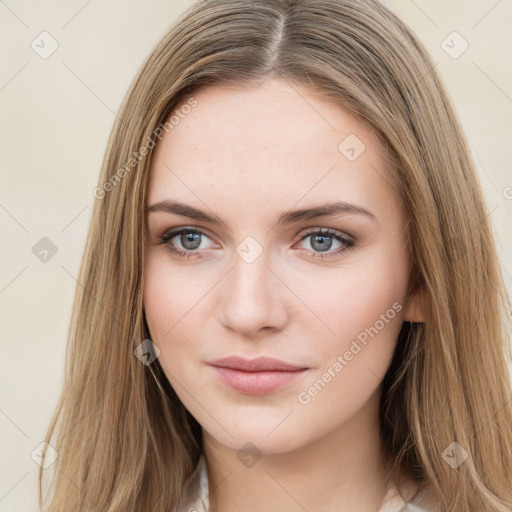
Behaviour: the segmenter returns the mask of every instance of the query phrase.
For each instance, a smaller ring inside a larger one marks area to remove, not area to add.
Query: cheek
[[[213,312],[209,310],[208,292],[215,283],[210,276],[199,271],[193,272],[187,267],[180,268],[166,260],[165,254],[148,254],[145,272],[143,300],[145,315],[150,334],[150,340],[160,349],[159,362],[173,387],[176,379],[180,382],[189,374],[196,373],[199,362],[199,356],[202,352],[201,339],[201,332]],[[202,337],[204,342],[204,332]]]
[[[161,352],[160,360],[165,360],[165,353],[170,346],[168,342],[173,336],[181,320],[185,318],[189,308],[185,288],[179,275],[169,269],[165,257],[160,254],[155,254],[149,251],[145,271],[143,299],[145,314],[152,342],[157,345]]]
[[[315,354],[321,362],[314,377],[321,380],[317,386],[323,396],[318,402],[328,406],[328,400],[340,398],[356,402],[372,393],[388,369],[402,323],[403,305],[407,284],[407,262],[401,254],[385,249],[364,261],[360,259],[356,264],[337,269],[330,274],[328,279],[311,287],[312,280],[306,281],[301,290],[302,295],[308,297],[310,307],[330,329],[324,337],[325,342],[315,345]],[[324,387],[330,390],[323,394]],[[312,397],[317,392],[312,389]]]
[[[361,283],[358,291],[341,297],[337,295],[332,297],[335,307],[330,306],[324,310],[323,319],[331,328],[330,343],[318,344],[314,349],[321,362],[318,369],[317,377],[329,372],[324,378],[325,382],[336,382],[341,386],[330,386],[351,394],[362,386],[370,376],[376,381],[384,376],[390,363],[402,322],[402,314],[403,306],[398,297],[381,288],[368,291],[368,287]],[[334,373],[336,378],[330,378]]]
[[[335,269],[328,273],[320,272],[317,277],[305,280],[296,288],[297,294],[307,298],[306,304],[329,329],[324,331],[326,341],[332,342],[322,344],[322,350],[332,351],[333,344],[340,350],[353,339],[378,322],[378,327],[382,328],[380,320],[382,315],[386,316],[385,321],[393,321],[402,308],[407,284],[407,269],[399,258],[390,253],[388,258],[385,254],[374,255],[374,257]],[[397,304],[394,309],[392,304]]]
[[[186,269],[181,269],[167,260],[164,251],[150,251],[149,252],[145,268],[143,300],[146,319],[152,335],[156,339],[152,341],[164,344],[168,339],[172,338],[175,331],[182,322],[187,322],[189,316],[194,314],[193,308],[198,304],[205,292],[204,280]]]
[[[351,285],[342,293],[333,293],[322,297],[323,301],[332,305],[325,309],[323,318],[332,328],[337,335],[331,335],[332,343],[324,343],[316,345],[315,350],[322,362],[308,381],[304,382],[295,399],[298,408],[297,412],[304,429],[309,431],[314,436],[320,436],[353,417],[378,389],[391,361],[402,322],[402,309],[401,298],[395,289],[395,282],[391,279],[383,279],[380,273],[353,282],[347,279],[345,283]],[[380,282],[375,281],[380,275]]]

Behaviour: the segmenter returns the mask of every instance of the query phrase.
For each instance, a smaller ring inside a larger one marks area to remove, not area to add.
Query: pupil
[[[181,242],[184,247],[188,249],[194,250],[195,249],[200,245],[200,239],[201,235],[194,233],[190,233],[186,234],[181,235]]]
[[[313,248],[323,251],[329,249],[332,244],[332,242],[331,237],[323,235],[317,235],[313,238],[313,242],[312,244]],[[315,246],[317,242],[318,239],[320,245],[316,246]],[[327,243],[328,240],[331,243]]]

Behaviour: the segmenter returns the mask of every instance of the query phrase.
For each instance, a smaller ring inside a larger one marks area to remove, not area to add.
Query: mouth
[[[274,358],[262,357],[250,360],[236,356],[224,358],[215,360],[208,363],[215,371],[220,381],[224,384],[238,392],[251,395],[262,395],[274,392],[301,377],[309,368],[288,363]]]

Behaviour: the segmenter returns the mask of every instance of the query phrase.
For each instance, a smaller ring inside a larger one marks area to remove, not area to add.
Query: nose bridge
[[[262,251],[257,255],[255,247],[248,247],[248,244],[244,243],[237,248],[237,254],[234,258],[233,265],[232,280],[232,284],[234,295],[237,295],[239,300],[246,301],[251,298],[255,300],[262,299],[261,295],[266,295],[268,291],[269,282],[269,251]]]
[[[234,256],[230,295],[234,306],[243,314],[248,314],[249,310],[253,310],[253,315],[258,310],[262,312],[265,305],[271,302],[270,292],[271,284],[269,280],[271,277],[271,273],[268,267],[270,263],[269,253],[268,249],[264,250],[262,246],[253,239],[248,237],[249,239],[242,242],[236,249],[237,254]]]
[[[285,307],[280,296],[282,290],[271,268],[270,251],[252,237],[247,236],[236,248],[236,252],[233,256],[232,269],[224,287],[224,296],[222,302],[222,318],[225,325],[240,333],[248,334],[257,332],[263,327],[282,327],[286,319]]]

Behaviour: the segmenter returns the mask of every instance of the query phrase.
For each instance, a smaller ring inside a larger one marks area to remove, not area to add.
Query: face
[[[210,436],[223,445],[236,450],[249,441],[263,452],[274,453],[294,450],[343,427],[379,392],[381,381],[391,361],[399,329],[413,307],[408,297],[409,260],[405,227],[407,222],[386,166],[385,151],[373,131],[337,105],[316,95],[312,89],[273,79],[255,87],[211,86],[195,91],[189,109],[183,100],[170,130],[157,145],[152,162],[147,200],[149,241],[145,266],[144,307],[152,342],[160,349],[159,363],[182,402]],[[243,359],[218,361],[232,356]]]

